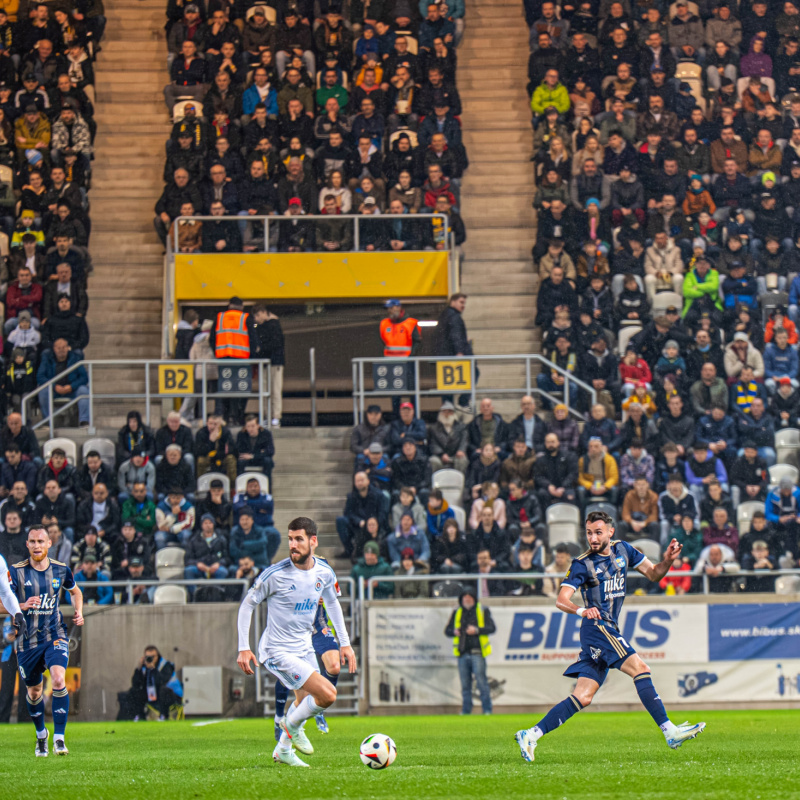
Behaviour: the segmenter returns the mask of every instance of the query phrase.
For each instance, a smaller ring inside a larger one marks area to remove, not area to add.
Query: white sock
[[[543,733],[539,727],[536,726],[529,730],[529,734],[534,741],[536,741],[543,736]]]
[[[59,741],[64,742],[64,735],[54,735],[54,742],[55,742]]]
[[[287,724],[294,728],[299,728],[304,721],[314,716],[325,709],[316,704],[312,696],[308,695],[297,705],[293,704],[286,715]]]
[[[47,739],[48,737],[48,733],[46,729],[45,731],[41,733],[37,731],[37,739]]]
[[[672,735],[677,728],[678,727],[669,720],[661,726],[659,726],[662,731],[667,739]]]
[[[275,716],[274,714],[274,724],[279,724],[282,718],[282,717],[276,714]]]
[[[280,751],[286,752],[290,751],[292,747],[292,741],[290,737],[284,729],[278,742],[278,747]]]

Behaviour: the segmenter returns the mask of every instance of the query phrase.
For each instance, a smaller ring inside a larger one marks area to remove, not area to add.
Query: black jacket
[[[506,448],[510,453],[513,449],[513,443],[520,438],[525,439],[525,431],[524,418],[521,413],[513,420],[507,424],[507,433]],[[547,425],[538,415],[534,415],[533,440],[533,445],[532,452],[539,453],[544,451],[544,441],[547,431]]]
[[[184,454],[190,454],[193,452],[194,442],[191,428],[185,425],[180,425],[177,431],[173,433],[166,424],[157,430],[154,437],[155,449],[155,454],[161,456],[165,455],[166,449],[170,444],[177,444],[181,447]]]
[[[185,495],[193,493],[195,489],[195,483],[194,470],[185,460],[181,459],[175,466],[171,465],[165,457],[156,467],[156,491],[160,494],[167,494],[172,487],[181,487]]]
[[[542,521],[540,504],[534,492],[525,492],[519,499],[509,498],[506,502],[506,510],[507,526],[515,525],[520,527],[521,521],[521,513],[524,509],[528,521],[534,527]]]
[[[269,358],[272,366],[285,366],[285,339],[279,319],[275,317],[271,317],[261,324],[254,325],[254,332],[257,358]]]
[[[110,494],[116,494],[118,490],[118,484],[116,476],[112,471],[105,463],[101,463],[101,465],[96,476],[91,475],[87,464],[84,464],[78,471],[75,480],[75,485],[80,499],[91,496],[95,483],[101,483],[106,486]]]
[[[121,567],[122,561],[127,561],[135,557],[140,558],[147,568],[150,564],[152,554],[150,545],[146,538],[138,531],[133,540],[129,543],[120,535],[111,547],[112,557],[112,563],[114,566],[113,575],[114,579],[123,579],[127,578],[127,566]]]
[[[194,566],[198,563],[202,563],[208,566],[218,562],[223,568],[230,564],[227,539],[217,531],[210,540],[206,540],[199,530],[191,536],[187,543],[185,561],[186,566]]]
[[[75,516],[76,510],[75,503],[62,493],[55,502],[51,502],[46,496],[42,495],[35,503],[35,513],[37,521],[41,521],[44,516],[55,517],[58,521],[60,528],[72,528],[75,524]]]
[[[576,454],[560,449],[554,456],[548,453],[538,457],[534,464],[535,483],[537,490],[546,491],[551,484],[558,488],[563,487],[570,489],[575,486],[578,476],[578,463]]]
[[[467,427],[467,432],[469,443],[468,455],[472,456],[477,451],[481,448],[482,439],[481,428],[481,417],[477,416],[471,421]],[[493,417],[495,423],[494,436],[494,446],[504,449],[509,439],[509,434],[508,427],[499,414],[495,413]]]
[[[471,342],[467,338],[467,331],[461,313],[449,305],[442,313],[438,321],[435,354],[439,356],[473,355]]]
[[[215,527],[222,530],[226,533],[230,531],[231,525],[232,504],[228,500],[223,497],[222,502],[219,504],[212,503],[210,494],[196,503],[196,528],[199,530],[203,515],[210,514],[214,517],[215,523]]]
[[[418,450],[411,462],[401,452],[391,461],[392,476],[391,485],[393,491],[398,491],[405,486],[421,489],[427,489],[431,483],[431,470],[428,460],[422,456]]]
[[[196,433],[194,450],[196,458],[205,457],[213,458],[212,460],[221,462],[227,454],[231,454],[236,455],[236,450],[232,435],[230,431],[227,427],[223,427],[220,438],[215,442],[211,442],[208,427],[203,427]]]
[[[105,533],[104,541],[110,542],[114,540],[121,526],[119,505],[115,499],[109,496],[107,502],[106,516],[101,520],[100,527]],[[76,519],[76,535],[84,536],[88,528],[92,525],[93,511],[93,500],[90,496],[78,505]]]
[[[8,425],[4,425],[2,431],[0,431],[0,446],[4,455],[8,444],[12,441],[19,445],[21,451],[23,456],[29,459],[41,457],[42,453],[36,436],[30,428],[23,425],[16,436],[12,435]]]
[[[380,490],[370,486],[366,496],[362,497],[356,489],[348,493],[343,515],[347,520],[349,526],[354,529],[359,529],[361,521],[365,521],[372,517],[378,519],[380,526],[385,528],[388,507],[388,503]]]

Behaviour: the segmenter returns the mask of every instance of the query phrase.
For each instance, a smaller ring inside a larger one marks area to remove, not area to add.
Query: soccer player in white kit
[[[238,616],[239,653],[237,663],[245,674],[254,675],[251,665],[257,658],[249,648],[250,627],[253,611],[260,602],[267,601],[269,610],[266,628],[258,644],[258,661],[295,693],[296,698],[284,717],[282,734],[273,754],[273,761],[296,766],[309,766],[298,757],[292,745],[302,739],[304,752],[314,752],[302,729],[303,722],[330,707],[336,699],[336,688],[320,674],[316,656],[312,644],[312,631],[320,597],[324,601],[326,610],[339,639],[341,664],[347,663],[350,673],[357,672],[356,656],[351,646],[338,597],[340,593],[335,573],[328,563],[313,556],[317,534],[316,522],[308,518],[299,516],[288,525],[290,557],[270,566],[261,573],[241,604]]]
[[[12,624],[17,636],[24,636],[27,632],[27,625],[18,600],[10,585],[10,575],[7,563],[4,558],[0,554],[0,603],[5,610],[12,616]]]

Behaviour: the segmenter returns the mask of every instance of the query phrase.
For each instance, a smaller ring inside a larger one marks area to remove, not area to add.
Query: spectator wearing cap
[[[169,72],[174,59],[181,53],[182,44],[187,39],[193,41],[197,44],[200,38],[202,23],[199,6],[194,3],[189,3],[184,6],[182,18],[173,20],[168,32],[168,44],[167,67]],[[178,7],[176,2],[176,11]]]
[[[357,581],[362,578],[366,581],[375,577],[393,575],[393,570],[384,558],[380,556],[380,545],[376,542],[367,542],[364,546],[364,554],[352,568],[351,577]],[[394,582],[376,581],[372,586],[372,596],[376,599],[386,599],[393,596],[394,589]]]
[[[228,544],[226,538],[216,530],[214,517],[210,514],[204,514],[200,521],[200,530],[193,533],[186,545],[186,558],[184,570],[184,578],[188,580],[213,579],[226,579],[229,575],[230,560],[228,553]]]
[[[746,333],[740,331],[733,335],[733,340],[725,347],[724,363],[727,376],[729,380],[738,378],[745,364],[753,369],[752,377],[757,380],[762,380],[764,376],[764,363],[762,355],[750,341]]]
[[[174,486],[169,489],[165,498],[159,502],[156,508],[156,515],[157,529],[154,534],[157,551],[172,543],[177,543],[184,545],[188,542],[195,524],[195,508],[186,497],[181,487]]]
[[[800,392],[792,388],[791,379],[781,378],[777,382],[777,388],[775,394],[771,397],[768,411],[774,417],[776,430],[796,427],[800,427],[798,417],[800,413]]]
[[[428,427],[428,437],[430,454],[430,465],[432,472],[447,468],[455,469],[464,474],[468,466],[467,452],[468,448],[468,436],[466,427],[457,417],[455,413],[455,407],[451,401],[444,401],[441,406],[435,423]]]
[[[280,539],[279,534],[277,545],[275,545],[271,555],[269,553],[267,532],[255,525],[253,511],[246,505],[239,510],[237,522],[232,529],[229,544],[229,551],[231,558],[238,562],[242,557],[249,556],[253,560],[259,571],[267,567],[271,562],[271,557],[277,551]]]
[[[370,484],[384,492],[388,499],[391,485],[392,470],[390,456],[384,452],[384,447],[377,442],[373,442],[367,449],[367,456],[361,455],[356,458],[356,470],[365,472],[369,478]]]
[[[183,458],[183,452],[181,446],[177,444],[171,444],[166,447],[165,456],[157,465],[155,470],[156,478],[155,489],[159,501],[165,497],[172,486],[180,487],[189,501],[193,502],[195,488],[194,469]]]
[[[712,314],[712,319],[721,320],[721,314],[723,307],[720,295],[720,275],[707,258],[701,257],[686,275],[683,282],[683,295],[685,299],[682,315],[686,320],[688,325],[694,325],[703,313]]]
[[[726,399],[713,401],[709,411],[701,416],[697,423],[696,430],[696,436],[698,440],[708,442],[708,449],[721,459],[729,472],[736,458],[738,437],[736,421],[727,414],[727,397]]]
[[[399,415],[391,424],[389,435],[389,443],[391,454],[396,456],[400,453],[402,445],[408,440],[413,441],[421,451],[422,455],[426,454],[427,436],[427,429],[423,420],[416,416],[412,402],[405,401],[400,404]]]
[[[156,470],[146,451],[142,449],[134,451],[128,459],[123,462],[119,468],[117,478],[120,502],[124,502],[131,493],[135,483],[144,483],[146,487],[148,496],[151,498],[155,496]]]
[[[42,334],[33,326],[30,311],[24,310],[19,313],[15,321],[17,326],[8,335],[9,344],[16,348],[22,349],[23,353],[35,360],[39,345],[42,340]],[[46,346],[51,346],[52,340],[47,341]]]
[[[697,441],[692,448],[685,465],[686,479],[690,491],[699,507],[704,498],[707,484],[714,480],[718,481],[722,487],[724,492],[728,492],[728,475],[722,460],[716,457],[714,453],[709,449],[707,442]]]
[[[787,178],[783,191],[787,214],[794,219],[794,211],[800,204],[796,199],[800,190],[798,186],[800,182],[800,127],[792,129],[789,139],[784,146],[781,168],[781,174]]]
[[[214,517],[215,527],[227,534],[230,530],[232,522],[232,505],[225,492],[223,481],[217,477],[210,481],[208,492],[205,497],[199,500],[196,506],[196,516],[201,516],[208,513]]]
[[[62,165],[64,151],[68,148],[72,149],[83,162],[85,171],[90,170],[90,160],[92,152],[91,136],[88,125],[79,112],[75,101],[68,99],[62,107],[58,119],[52,127],[51,145],[51,158],[54,164]]]
[[[35,106],[37,110],[44,113],[50,105],[48,96],[44,87],[40,86],[39,81],[33,72],[23,72],[22,79],[22,88],[16,91],[14,98],[14,106],[19,114],[25,113],[30,106]]]
[[[117,537],[112,547],[113,564],[112,579],[117,580],[124,580],[127,576],[127,569],[133,559],[138,559],[149,565],[152,556],[150,545],[142,532],[137,530],[135,520],[131,519],[123,519],[119,537]]]
[[[369,446],[376,442],[380,447],[380,452],[389,447],[389,439],[390,427],[383,419],[380,405],[372,404],[367,407],[364,420],[353,428],[350,439],[350,450],[356,458],[369,456]]]
[[[154,500],[148,496],[147,487],[144,482],[138,482],[133,484],[130,496],[122,503],[121,516],[125,519],[131,519],[137,531],[147,538],[148,543],[151,542],[151,537],[157,527],[156,516],[156,506]]]

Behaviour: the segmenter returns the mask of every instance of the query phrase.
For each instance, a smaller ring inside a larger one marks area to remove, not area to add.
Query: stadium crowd
[[[267,4],[211,3],[170,2],[167,13],[170,82],[163,91],[175,124],[167,144],[163,192],[156,205],[155,227],[163,243],[171,232],[181,252],[313,251],[446,249],[451,231],[458,246],[466,236],[459,212],[460,182],[468,161],[461,134],[461,103],[456,85],[456,46],[464,30],[464,0],[375,3],[304,0]],[[174,230],[175,218],[194,214],[242,216],[241,221],[182,220]],[[449,220],[445,226],[439,218],[404,220],[403,215],[437,211]],[[249,217],[277,216],[265,238],[263,221]],[[373,217],[358,224],[341,218],[344,213]],[[315,213],[331,219],[303,221]]]

